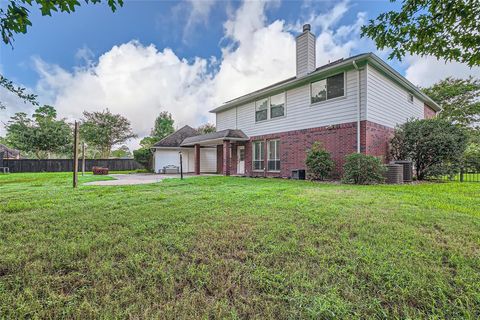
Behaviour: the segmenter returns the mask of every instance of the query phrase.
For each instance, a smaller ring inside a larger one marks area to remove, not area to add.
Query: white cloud
[[[301,31],[301,26],[295,30],[282,19],[267,23],[265,12],[276,3],[246,1],[236,10],[231,12],[224,26],[224,38],[221,44],[222,56],[218,58],[194,58],[190,60],[181,59],[169,48],[159,50],[153,45],[146,46],[134,41],[115,46],[92,63],[87,49],[82,49],[78,56],[89,62],[86,66],[68,71],[56,65],[48,63],[37,57],[33,60],[40,77],[36,90],[43,103],[50,103],[56,107],[60,116],[72,119],[81,117],[83,111],[101,110],[108,107],[112,112],[122,114],[131,120],[135,132],[140,136],[148,135],[158,112],[165,110],[171,112],[178,127],[187,124],[194,126],[215,118],[208,111],[226,101],[275,82],[283,80],[295,74],[295,35]],[[321,13],[322,17],[331,17],[326,22],[315,18],[320,14],[312,15],[312,19],[320,29],[317,42],[317,65],[349,55],[363,42],[353,40],[365,16],[361,13],[351,25],[335,26],[347,10],[345,1],[333,7],[330,11]],[[198,9],[199,17],[205,17],[210,9]]]
[[[405,64],[408,66],[405,72],[405,75],[407,79],[416,85],[424,87],[429,86],[449,76],[460,78],[465,78],[469,76],[480,78],[480,67],[469,68],[468,65],[457,62],[446,62],[443,60],[438,60],[434,57],[430,56],[425,57],[413,56],[405,58]]]

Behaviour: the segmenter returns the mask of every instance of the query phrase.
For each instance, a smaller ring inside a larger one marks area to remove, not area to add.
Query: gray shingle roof
[[[190,137],[197,136],[200,134],[196,130],[191,127],[187,125],[186,125],[153,145],[153,147],[180,147],[180,146],[185,139]]]
[[[216,140],[227,140],[231,139],[238,140],[249,140],[248,136],[241,130],[231,129],[227,129],[221,131],[210,133],[203,135],[199,135],[190,137],[185,139],[181,145],[184,146],[191,145],[207,141]]]
[[[20,151],[19,151],[15,149],[10,148],[2,144],[0,144],[0,153],[4,152],[4,157],[8,158],[12,157],[16,157],[20,155]]]

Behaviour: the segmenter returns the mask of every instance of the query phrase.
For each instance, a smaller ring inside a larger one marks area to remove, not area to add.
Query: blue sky
[[[50,17],[42,17],[37,9],[31,9],[32,25],[26,35],[15,35],[14,48],[0,44],[0,73],[38,95],[40,103],[55,105],[60,116],[71,120],[81,118],[83,112],[108,108],[129,118],[135,131],[140,137],[148,135],[157,114],[165,110],[173,114],[177,127],[186,124],[195,126],[207,122],[214,122],[214,117],[207,112],[225,101],[295,75],[295,38],[304,23],[312,23],[312,30],[317,37],[317,66],[340,58],[371,50],[385,60],[389,51],[378,52],[371,40],[360,37],[360,27],[382,12],[398,8],[400,4],[387,1],[279,1],[259,2],[194,0],[176,1],[127,1],[113,14],[106,5],[81,5],[74,14],[55,13]],[[416,85],[428,85],[448,75],[464,76],[471,71],[465,66],[453,63],[446,64],[431,57],[408,56],[404,61],[387,61]],[[24,104],[0,87],[0,95],[9,107],[0,111],[0,122],[5,123],[12,114],[19,111],[30,113],[34,106]],[[472,74],[480,76],[480,71],[476,68]],[[0,124],[0,136],[5,132]],[[133,141],[129,144],[135,148],[137,142]],[[0,5],[5,6],[7,2],[0,0]]]

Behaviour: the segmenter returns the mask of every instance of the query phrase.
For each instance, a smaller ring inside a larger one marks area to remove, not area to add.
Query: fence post
[[[79,133],[78,135],[79,128],[78,123],[79,122],[75,121],[74,132],[74,138],[73,163],[73,188],[76,188],[78,184],[78,147]]]
[[[461,166],[460,171],[460,182],[464,182],[464,168],[465,167]]]

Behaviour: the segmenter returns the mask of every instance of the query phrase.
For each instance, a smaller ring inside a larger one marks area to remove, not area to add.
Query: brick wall
[[[388,162],[390,157],[389,156],[389,141],[392,137],[394,132],[393,128],[388,127],[375,123],[368,121],[362,121],[362,127],[366,127],[366,131],[364,137],[365,141],[365,145],[366,149],[363,152],[369,155],[377,156],[382,158],[384,162]]]
[[[436,115],[436,111],[431,108],[431,107],[426,104],[424,104],[424,117],[425,119],[429,119],[435,117]]]

